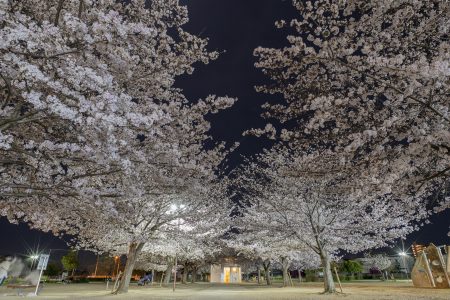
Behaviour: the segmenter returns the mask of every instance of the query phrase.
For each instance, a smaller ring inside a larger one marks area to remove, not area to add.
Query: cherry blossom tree
[[[259,264],[264,268],[265,277],[267,285],[271,285],[270,271],[274,267],[280,267],[283,272],[283,287],[290,286],[289,269],[295,261],[297,265],[303,263],[303,267],[307,267],[315,261],[316,254],[311,249],[300,243],[295,239],[291,239],[290,237],[281,235],[279,231],[274,231],[277,226],[267,226],[267,219],[259,219],[261,220],[252,219],[253,223],[250,224],[246,216],[247,208],[242,212],[243,218],[236,218],[235,225],[239,228],[239,232],[233,235],[233,239],[228,242],[231,247],[239,254],[249,258]],[[309,259],[309,263],[305,262]]]
[[[209,135],[210,124],[204,117],[233,105],[235,99],[212,96],[193,102],[185,98],[181,90],[174,87],[176,76],[193,73],[193,64],[199,62],[207,63],[217,57],[217,53],[206,51],[207,40],[187,33],[180,27],[188,21],[186,9],[175,0],[134,1],[130,2],[78,0],[58,0],[43,2],[35,0],[16,1],[0,1],[1,31],[1,84],[0,157],[0,213],[13,222],[25,221],[35,228],[61,234],[73,234],[78,247],[127,254],[127,265],[118,292],[126,292],[135,261],[148,240],[174,227],[173,221],[181,218],[190,226],[201,226],[217,207],[212,199],[219,166],[230,149],[226,144],[213,142]]]
[[[370,255],[366,257],[365,256],[365,261],[372,267],[378,269],[376,270],[382,271],[388,269],[392,264],[392,262],[390,258],[386,256],[381,254],[376,254],[378,255]]]
[[[139,150],[139,139],[162,134],[161,130],[174,116],[169,114],[180,109],[187,102],[180,90],[172,87],[176,76],[193,71],[192,64],[199,61],[206,63],[217,57],[217,53],[206,52],[206,40],[190,35],[179,27],[187,21],[187,8],[178,5],[178,1],[152,1],[147,10],[144,1],[134,1],[126,5],[111,1],[47,1],[45,6],[35,0],[1,1],[2,31],[2,77],[1,84],[2,97],[0,130],[2,193],[5,197],[44,197],[54,201],[56,197],[74,197],[72,181],[85,177],[113,173],[130,165],[133,160],[146,154]],[[172,37],[167,33],[175,28],[178,36]],[[216,101],[213,96],[204,101]],[[3,214],[9,213],[3,208]]]
[[[166,257],[174,258],[185,237],[189,233],[200,235],[215,232],[220,229],[220,221],[229,215],[230,211],[228,200],[214,194],[220,189],[211,182],[211,178],[199,173],[195,173],[193,169],[182,169],[175,173],[174,166],[170,165],[172,174],[168,177],[163,177],[159,172],[157,177],[138,178],[123,176],[124,183],[116,181],[110,196],[99,201],[88,201],[74,203],[73,208],[79,211],[75,214],[67,214],[57,223],[64,222],[65,233],[77,235],[74,243],[82,248],[127,255],[127,261],[122,279],[116,293],[126,292],[134,267],[135,262],[142,251],[147,252],[152,251],[145,248],[147,243],[158,246],[161,251],[166,251]],[[170,240],[170,243],[158,242],[158,238],[164,241]],[[61,210],[68,207],[66,202]],[[175,243],[177,247],[169,247]],[[165,275],[170,277],[170,273]]]
[[[260,281],[260,267],[264,268],[264,274],[266,285],[272,285],[270,274],[272,267],[279,257],[275,247],[269,243],[265,243],[266,241],[259,238],[259,239],[254,236],[251,237],[243,232],[241,232],[234,239],[228,242],[228,245],[236,251],[237,251],[238,255],[248,257],[254,260],[257,267],[258,273],[258,284]]]
[[[298,278],[299,282],[302,282],[302,271],[316,269],[320,268],[321,264],[320,257],[314,253],[307,251],[300,251],[302,252],[297,252],[290,265],[289,269],[292,271],[297,271],[298,275]]]
[[[450,152],[450,121],[449,108],[450,46],[448,42],[450,2],[436,0],[427,2],[402,0],[370,1],[346,1],[330,0],[308,1],[292,0],[299,14],[298,18],[289,22],[281,21],[276,24],[279,28],[290,27],[292,33],[288,37],[289,46],[280,49],[258,48],[254,52],[258,59],[256,66],[274,82],[268,85],[257,87],[257,91],[282,94],[285,100],[283,104],[265,104],[266,116],[282,123],[268,124],[265,129],[249,131],[257,134],[268,133],[269,137],[294,141],[307,153],[329,149],[338,154],[340,160],[356,171],[354,178],[367,188],[366,195],[377,193],[379,197],[406,198],[411,202],[424,201],[423,206],[444,208],[448,207]]]
[[[176,271],[182,270],[181,274],[182,284],[187,283],[188,274],[191,273],[192,277],[192,282],[194,282],[198,269],[208,261],[213,260],[215,256],[222,251],[220,238],[229,228],[224,225],[223,219],[229,217],[230,209],[221,209],[222,214],[218,214],[219,209],[215,208],[216,212],[211,220],[206,216],[202,216],[202,220],[197,223],[195,227],[187,224],[182,220],[176,220],[172,223],[177,226],[169,232],[164,232],[158,236],[152,238],[143,249],[141,254],[140,263],[146,265],[146,261],[162,261],[166,262],[165,284],[168,285],[176,263],[177,267]]]
[[[187,284],[188,274],[191,273],[191,282],[195,282],[195,278],[200,267],[206,264],[220,254],[223,249],[221,246],[223,245],[216,233],[213,235],[202,234],[194,236],[183,243],[181,243],[177,253],[178,260],[183,267],[181,280],[183,284]],[[224,216],[220,219],[229,218],[229,214]],[[225,233],[222,229],[221,236]],[[217,224],[216,226],[220,227],[220,224]]]
[[[143,131],[151,131],[154,122],[162,117],[162,111],[149,101],[140,107],[133,101],[133,92],[123,88],[124,83],[115,75],[122,74],[121,65],[137,70],[138,66],[149,67],[152,63],[137,62],[138,55],[126,57],[126,50],[143,39],[151,40],[150,26],[157,18],[146,24],[121,19],[119,12],[111,9],[122,10],[122,14],[129,10],[124,6],[117,6],[114,0],[97,3],[90,1],[47,1],[45,6],[39,1],[1,1],[2,23],[2,87],[1,123],[2,179],[2,195],[18,197],[40,196],[50,198],[54,195],[61,197],[74,195],[70,188],[70,179],[112,171],[99,169],[103,163],[110,167],[112,162],[120,164],[121,153],[126,152],[124,140],[119,134],[136,136],[135,132],[129,129],[133,127]],[[123,59],[113,58],[113,53],[124,55]],[[102,11],[109,11],[111,15],[105,15]],[[89,166],[94,160],[95,166]]]
[[[279,255],[279,264],[283,273],[283,286],[286,287],[291,286],[290,270],[297,270],[300,277],[300,270],[310,269],[314,268],[318,268],[321,264],[319,256],[308,248],[303,245],[299,244],[297,240],[293,239],[289,239],[284,241],[278,248],[280,250]]]
[[[262,239],[267,236],[269,240],[275,238],[288,244],[292,243],[308,248],[320,257],[325,279],[325,292],[330,293],[335,292],[335,288],[330,265],[334,257],[340,255],[342,251],[356,253],[368,249],[385,246],[391,241],[404,236],[416,228],[412,222],[417,219],[417,209],[402,201],[394,201],[390,198],[367,197],[353,184],[354,179],[338,168],[339,161],[332,162],[335,158],[333,152],[324,152],[313,160],[305,161],[303,152],[279,145],[261,155],[258,160],[241,168],[236,184],[245,191],[244,196],[245,202],[249,203],[241,217],[239,229],[244,232],[259,232]],[[260,245],[267,245],[261,239]]]
[[[392,265],[392,261],[389,257],[385,256],[387,255],[379,254],[374,255],[366,254],[363,260],[363,263],[367,265],[370,269],[374,269],[382,273],[383,278],[389,279],[386,273],[386,270]]]

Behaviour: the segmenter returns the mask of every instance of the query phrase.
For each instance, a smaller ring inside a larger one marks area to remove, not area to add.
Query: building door
[[[229,267],[225,267],[224,270],[224,283],[230,283],[230,269]]]
[[[230,283],[240,283],[241,281],[241,272],[240,267],[233,267],[231,268],[230,279]]]

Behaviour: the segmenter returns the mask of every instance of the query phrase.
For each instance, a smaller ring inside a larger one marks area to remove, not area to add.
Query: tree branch
[[[58,26],[60,15],[61,12],[63,8],[63,3],[64,5],[65,0],[59,0],[58,4],[55,18],[54,22],[54,26]]]
[[[390,89],[398,93],[399,94],[404,95],[404,94],[401,90],[389,83],[385,82],[385,81],[380,79],[375,76],[368,73],[364,73],[357,68],[345,61],[344,59],[340,58],[335,58],[332,60],[336,61],[345,66],[356,72],[361,73],[370,78]],[[412,95],[406,96],[406,98],[408,98],[420,104],[429,109],[439,116],[445,120],[450,123],[450,119],[445,116],[430,105],[427,103],[423,101]]]

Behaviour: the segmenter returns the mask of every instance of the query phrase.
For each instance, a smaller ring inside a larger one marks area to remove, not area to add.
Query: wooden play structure
[[[431,243],[428,247],[422,247],[415,253],[416,259],[411,275],[412,280],[415,287],[442,288],[450,288],[450,246],[444,246],[438,247]],[[446,255],[446,259],[445,259],[442,251],[443,249]]]

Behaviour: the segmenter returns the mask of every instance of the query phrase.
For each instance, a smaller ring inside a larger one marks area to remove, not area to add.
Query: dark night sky
[[[209,38],[209,50],[227,51],[215,61],[205,66],[199,64],[193,76],[182,76],[176,85],[184,89],[186,96],[190,99],[203,98],[210,94],[222,96],[226,95],[239,98],[238,102],[230,109],[212,117],[212,133],[215,139],[219,141],[239,142],[240,146],[230,158],[229,164],[232,168],[242,161],[241,155],[250,155],[256,153],[269,144],[265,140],[252,137],[242,137],[242,132],[250,128],[261,127],[266,123],[259,116],[261,112],[260,106],[267,101],[282,101],[280,96],[259,94],[255,92],[254,86],[265,82],[265,78],[260,71],[254,68],[253,49],[259,46],[272,47],[281,47],[286,45],[286,32],[275,29],[274,22],[282,18],[289,19],[296,17],[296,12],[290,1],[276,0],[181,0],[182,3],[188,5],[190,17],[190,21],[184,28],[190,32]],[[4,219],[0,219],[0,255],[16,253],[25,254],[28,248],[35,248],[37,244],[46,249],[65,247],[65,243],[51,235],[28,229],[26,225],[11,225]],[[450,239],[447,235],[449,228],[450,212],[431,217],[432,224],[426,225],[422,230],[411,235],[406,244],[416,240],[422,243],[434,242],[438,244],[450,244]]]

